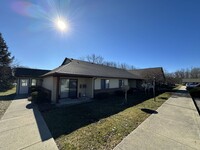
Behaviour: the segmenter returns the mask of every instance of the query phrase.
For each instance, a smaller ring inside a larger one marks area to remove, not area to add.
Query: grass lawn
[[[170,97],[171,93],[164,93],[157,96],[156,101],[142,93],[138,93],[128,97],[128,103],[125,105],[122,104],[124,98],[114,97],[103,100],[96,100],[92,102],[68,107],[55,108],[48,111],[42,112],[44,118],[60,150],[61,149],[85,149],[83,150],[92,149],[111,149],[115,147],[120,141],[132,131],[150,115],[148,112],[141,111],[144,109],[156,110],[160,106]]]
[[[0,120],[1,118],[10,104],[12,99],[13,99],[16,92],[16,88],[15,87],[9,90],[4,92],[0,92]]]

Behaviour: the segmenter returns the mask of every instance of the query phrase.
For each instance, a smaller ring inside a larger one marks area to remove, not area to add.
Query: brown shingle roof
[[[29,68],[22,68],[18,67],[20,68],[15,68],[14,75],[17,77],[38,77],[45,74],[49,72],[50,70],[35,69]]]
[[[157,67],[155,68],[149,68],[141,69],[129,70],[129,72],[137,75],[140,76],[145,79],[153,79],[155,77],[157,81],[164,81],[165,79],[165,77],[162,67]]]
[[[72,59],[65,59],[65,60],[61,66],[55,69],[44,75],[43,76],[55,75],[56,74],[73,75],[79,76],[98,77],[104,77],[117,78],[136,79],[142,79],[139,76],[131,73],[126,70],[113,67],[111,67],[99,64],[96,64],[84,61]],[[68,63],[65,63],[66,62]]]

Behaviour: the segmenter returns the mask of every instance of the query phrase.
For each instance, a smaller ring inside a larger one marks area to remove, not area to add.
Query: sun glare
[[[57,28],[58,29],[63,32],[67,31],[68,27],[66,21],[64,19],[58,18],[55,23]]]
[[[19,0],[20,1],[13,2],[12,6],[11,6],[13,10],[19,14],[24,16],[29,17],[36,19],[40,19],[39,20],[37,23],[36,21],[36,26],[34,26],[35,24],[31,24],[31,28],[29,29],[37,30],[35,31],[49,28],[57,31],[62,33],[67,32],[71,32],[71,24],[70,20],[66,19],[68,12],[68,11],[66,8],[70,2],[69,1],[71,0],[58,0],[60,1],[52,0],[44,0],[44,4],[43,1],[41,4],[43,5],[37,5],[36,3]],[[39,24],[41,20],[42,21],[40,25],[37,24],[38,22]]]

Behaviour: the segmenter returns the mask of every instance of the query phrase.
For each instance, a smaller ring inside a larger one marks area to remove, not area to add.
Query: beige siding
[[[128,79],[117,79],[103,78],[98,78],[96,79],[95,80],[95,90],[97,90],[101,89],[101,79],[109,79],[109,88],[119,88],[119,80],[124,80],[124,84],[127,85],[128,85]]]
[[[128,85],[128,79],[124,79],[124,85]]]
[[[96,78],[94,82],[95,82],[95,90],[101,89],[101,79],[100,78]]]
[[[43,78],[43,81],[42,86],[47,89],[52,90],[53,84],[53,77],[45,77],[47,78]]]
[[[55,92],[56,92],[55,87],[56,85],[54,83],[54,78],[52,77],[46,77],[42,79],[44,80],[43,81],[42,86],[47,89],[51,91],[51,99],[52,101],[56,101],[56,97]]]
[[[90,79],[86,78],[86,80],[85,80],[87,84],[86,93],[87,96],[93,98],[93,85],[91,84],[93,84],[92,80],[94,79]]]
[[[93,97],[92,92],[93,94],[92,89],[93,91],[92,86],[92,78],[78,78],[78,98],[80,93],[81,96],[85,96],[93,98],[91,97]],[[86,86],[86,88],[80,88],[80,84],[83,84],[81,85],[85,84]]]

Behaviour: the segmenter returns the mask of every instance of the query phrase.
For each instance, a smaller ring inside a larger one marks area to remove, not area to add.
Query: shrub
[[[101,92],[103,93],[99,93],[95,95],[95,98],[101,100],[109,97],[110,95],[110,94],[106,92]]]
[[[31,93],[39,90],[39,87],[31,86],[29,89],[30,94]]]
[[[120,90],[118,90],[113,93],[117,96],[124,96],[124,91]]]
[[[36,91],[34,92],[32,92],[31,95],[31,101],[37,103],[38,99],[38,92]]]
[[[135,88],[131,88],[126,92],[129,94],[134,94],[135,92],[139,92],[139,89]]]
[[[51,92],[48,90],[41,87],[34,90],[38,90],[31,93],[32,101],[36,103],[46,103],[51,101]]]

